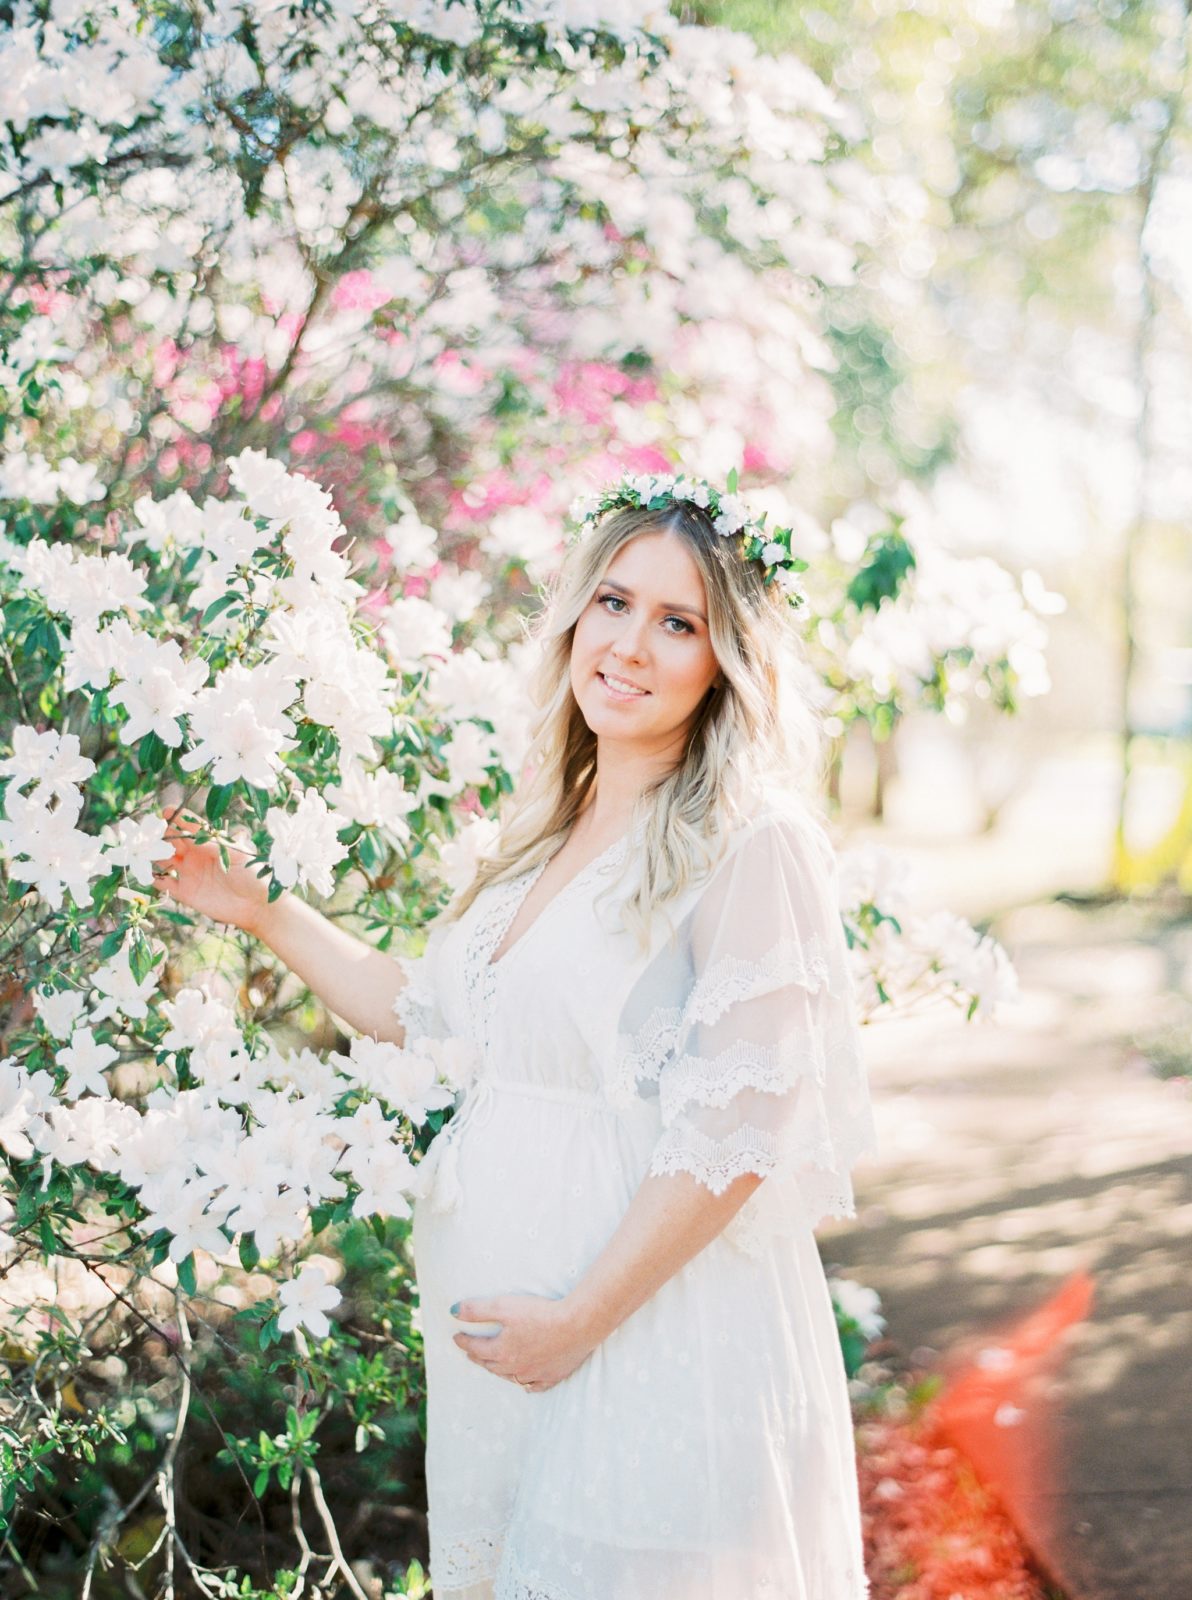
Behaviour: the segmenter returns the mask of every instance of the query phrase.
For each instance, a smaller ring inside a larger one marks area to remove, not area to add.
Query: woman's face
[[[571,688],[587,724],[603,745],[631,745],[636,753],[681,758],[691,724],[706,693],[722,676],[709,637],[705,588],[700,571],[682,538],[660,531],[640,534],[618,549],[575,626],[570,661]]]

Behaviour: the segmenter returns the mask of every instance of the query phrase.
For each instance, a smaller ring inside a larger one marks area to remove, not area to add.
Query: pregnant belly
[[[548,1098],[527,1088],[517,1093],[495,1088],[483,1113],[466,1119],[456,1132],[450,1208],[438,1209],[443,1194],[434,1191],[415,1202],[412,1240],[422,1308],[445,1307],[457,1299],[505,1293],[528,1293],[557,1297],[569,1292],[615,1230],[644,1174],[656,1134],[652,1107],[640,1102],[629,1115],[614,1113],[591,1097]]]

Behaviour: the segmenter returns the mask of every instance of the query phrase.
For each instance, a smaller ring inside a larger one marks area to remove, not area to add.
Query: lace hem
[[[435,1596],[444,1595],[453,1590],[464,1590],[493,1580],[500,1563],[506,1534],[503,1527],[499,1530],[486,1529],[444,1541],[435,1541],[431,1567],[431,1575]]]
[[[817,1095],[811,1127],[785,1139],[745,1123],[723,1138],[714,1140],[684,1121],[664,1130],[652,1154],[649,1171],[653,1177],[687,1173],[718,1195],[738,1178],[749,1172],[765,1180],[728,1224],[723,1237],[749,1254],[758,1255],[770,1237],[788,1232],[792,1225],[813,1227],[829,1217],[846,1219],[856,1215],[850,1169],[862,1156],[877,1152],[876,1129],[868,1106],[847,1123],[838,1118],[829,1126],[826,1108]]]
[[[765,1179],[796,1156],[796,1150],[784,1146],[775,1135],[744,1123],[724,1139],[711,1139],[693,1127],[680,1125],[665,1129],[654,1148],[649,1169],[651,1175],[666,1175],[687,1171],[718,1196],[737,1178],[749,1172]],[[826,1134],[817,1134],[816,1139],[801,1141],[797,1154],[799,1158],[819,1166],[836,1166],[836,1152]]]
[[[783,938],[757,962],[725,956],[712,964],[695,982],[683,1010],[683,1023],[713,1023],[732,1006],[791,985],[815,992],[825,987],[833,994],[845,993],[844,971],[833,973],[826,945],[817,937],[800,939]]]
[[[775,1045],[764,1045],[745,1039],[735,1041],[711,1058],[688,1053],[678,1057],[660,1073],[661,1116],[665,1125],[670,1123],[690,1104],[722,1109],[741,1092],[750,1089],[778,1095],[793,1089],[802,1078],[812,1078],[821,1091],[831,1077],[836,1087],[861,1087],[864,1069],[852,1029],[841,1027],[829,1036],[820,1028],[794,1032]]]
[[[498,1578],[494,1592],[494,1600],[573,1600],[573,1596],[568,1592],[553,1586],[548,1589],[536,1584],[532,1585],[515,1574],[502,1574]]]
[[[638,1081],[655,1081],[691,1026],[715,1024],[731,1008],[791,986],[815,993],[824,988],[833,996],[843,996],[847,1005],[852,992],[848,973],[840,958],[833,966],[825,946],[818,940],[782,939],[758,962],[724,956],[695,981],[682,1007],[657,1007],[635,1031],[618,1033],[616,1058],[610,1093],[622,1107],[631,1100]]]

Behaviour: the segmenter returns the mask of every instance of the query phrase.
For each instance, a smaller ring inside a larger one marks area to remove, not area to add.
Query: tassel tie
[[[461,1191],[458,1173],[458,1146],[469,1125],[483,1126],[490,1120],[497,1092],[511,1093],[612,1116],[619,1114],[602,1093],[506,1078],[493,1074],[482,1074],[473,1080],[460,1107],[432,1141],[417,1168],[418,1180],[409,1192],[419,1199],[426,1199],[431,1209],[437,1212],[453,1211],[458,1207]]]

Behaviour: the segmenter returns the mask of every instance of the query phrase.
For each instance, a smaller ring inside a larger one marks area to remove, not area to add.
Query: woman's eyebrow
[[[707,619],[703,612],[696,608],[676,603],[660,602],[658,606],[659,610],[683,612],[697,617],[706,624]],[[616,590],[621,594],[631,599],[635,596],[631,589],[612,580],[605,579],[601,581],[605,586]]]

